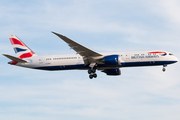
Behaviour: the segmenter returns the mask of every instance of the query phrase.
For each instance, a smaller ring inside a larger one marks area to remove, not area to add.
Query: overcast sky
[[[74,70],[70,71],[43,71],[24,68],[13,66],[7,64],[10,60],[1,55],[4,53],[16,56],[8,38],[7,34],[15,34],[38,55],[75,53],[69,46],[51,32],[52,31],[62,34],[97,52],[118,51],[141,50],[164,50],[173,53],[176,57],[180,59],[180,4],[178,0],[88,0],[33,0],[29,1],[21,0],[0,0],[0,7],[0,71],[0,119],[5,120],[96,120],[179,120],[180,116],[180,64],[178,63],[168,66],[165,73],[162,72],[162,66],[150,67],[122,68],[122,75],[113,77],[97,71],[98,77],[90,81],[87,71]]]

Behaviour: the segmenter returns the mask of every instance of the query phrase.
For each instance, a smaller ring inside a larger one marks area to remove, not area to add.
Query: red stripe
[[[24,58],[27,58],[32,57],[34,53],[32,52],[28,52],[30,53],[25,53],[18,57],[22,59]]]
[[[19,62],[12,61],[12,65],[15,65]]]
[[[12,44],[12,45],[16,44],[27,47],[19,40],[14,38],[10,38],[10,40]]]
[[[167,53],[165,52],[157,51],[155,52],[147,52],[150,53]]]

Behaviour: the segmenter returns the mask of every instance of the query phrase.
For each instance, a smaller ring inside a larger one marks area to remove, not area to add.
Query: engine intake
[[[111,56],[106,56],[103,58],[103,62],[108,65],[120,65],[120,62],[119,55],[109,55]]]

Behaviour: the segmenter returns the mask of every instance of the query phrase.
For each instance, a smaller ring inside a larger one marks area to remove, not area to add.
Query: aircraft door
[[[43,61],[43,57],[39,57],[39,65],[43,65],[44,64]]]
[[[128,51],[126,54],[125,52],[125,59],[128,60],[130,59],[130,56]]]
[[[81,62],[81,57],[80,56],[77,57],[79,62],[80,60]]]
[[[79,55],[77,56],[78,64],[84,64],[84,62],[81,56]]]

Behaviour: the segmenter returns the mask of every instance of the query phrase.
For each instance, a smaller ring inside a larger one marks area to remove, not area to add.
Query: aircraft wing
[[[101,57],[104,56],[87,48],[72,40],[68,38],[67,37],[57,33],[53,32],[51,33],[53,33],[59,37],[67,43],[70,47],[71,48],[77,52],[77,54],[81,54],[79,55],[83,56],[84,61],[86,65],[89,64],[90,64],[95,61],[93,58]]]

